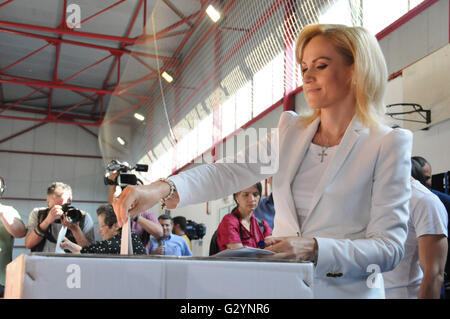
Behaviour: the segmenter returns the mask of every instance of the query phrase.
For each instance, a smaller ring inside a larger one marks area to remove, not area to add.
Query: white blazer
[[[277,134],[268,138],[271,151],[278,152],[278,169],[273,176],[273,194],[276,214],[275,215],[273,236],[298,236],[317,239],[318,253],[313,289],[315,298],[384,298],[384,283],[371,281],[374,271],[384,272],[394,269],[402,258],[407,235],[408,207],[410,196],[410,161],[413,135],[409,131],[381,126],[375,130],[365,127],[355,116],[346,130],[336,154],[329,163],[313,195],[311,210],[300,226],[291,189],[292,182],[320,123],[319,117],[305,128],[301,123],[301,117],[290,111],[282,114],[279,122]],[[223,163],[205,164],[171,177],[177,188],[181,206],[218,199],[246,188],[269,176],[260,172],[263,164],[233,163]],[[266,147],[260,143],[257,147]]]

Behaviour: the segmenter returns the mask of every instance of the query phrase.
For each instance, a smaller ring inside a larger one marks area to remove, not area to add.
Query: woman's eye
[[[304,74],[307,70],[307,68],[304,68],[301,70],[302,74]]]
[[[321,69],[325,69],[328,65],[320,65],[318,66],[317,67],[317,68],[323,70]]]

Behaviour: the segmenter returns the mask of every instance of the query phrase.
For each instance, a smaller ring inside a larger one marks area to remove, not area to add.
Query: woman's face
[[[255,185],[251,187],[247,188],[236,194],[235,198],[238,204],[239,210],[242,212],[254,211],[257,208],[260,197],[260,196],[259,192]]]
[[[110,228],[109,226],[105,224],[104,219],[105,221],[105,216],[104,214],[100,214],[99,216],[98,214],[98,233],[102,236],[102,240],[107,240],[115,236],[118,232],[118,228],[117,223],[113,225]]]
[[[338,52],[332,43],[326,38],[322,36],[316,36],[305,46],[301,63],[301,69],[303,77],[303,83],[306,100],[310,108],[315,109],[330,108],[328,107],[354,106],[354,94],[351,85],[352,81],[353,65],[344,60],[344,56]]]

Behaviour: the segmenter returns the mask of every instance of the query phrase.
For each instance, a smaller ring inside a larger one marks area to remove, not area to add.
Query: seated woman
[[[245,246],[257,248],[265,248],[264,239],[272,234],[272,230],[265,220],[259,220],[252,214],[258,205],[261,195],[262,189],[261,182],[232,195],[237,205],[233,210],[222,219],[217,231],[217,242],[221,251],[227,249],[239,248]]]
[[[101,206],[97,209],[98,221],[98,232],[102,237],[103,240],[89,246],[82,247],[72,242],[66,238],[61,242],[61,248],[70,250],[72,253],[109,254],[120,254],[121,236],[121,229],[118,225],[116,216],[111,204]],[[136,255],[142,255],[147,253],[140,239],[136,234],[132,232],[131,235],[132,240],[133,252]]]

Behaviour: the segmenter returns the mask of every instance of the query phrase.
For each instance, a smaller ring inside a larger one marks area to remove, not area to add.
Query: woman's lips
[[[319,88],[308,88],[306,89],[307,93],[311,94],[309,93],[315,93],[319,91],[321,89]]]

